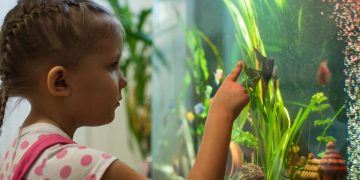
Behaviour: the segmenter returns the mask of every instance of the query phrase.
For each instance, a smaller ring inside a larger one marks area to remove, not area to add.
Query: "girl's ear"
[[[68,85],[68,71],[62,66],[54,66],[48,71],[47,78],[47,88],[51,95],[61,97],[65,97],[70,95],[71,93],[71,91]]]

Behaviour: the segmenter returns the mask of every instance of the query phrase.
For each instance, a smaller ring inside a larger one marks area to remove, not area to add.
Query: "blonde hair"
[[[36,82],[34,80],[37,68],[45,64],[50,65],[61,65],[68,68],[76,66],[79,61],[100,39],[120,34],[120,38],[124,39],[124,31],[122,26],[115,16],[104,9],[104,8],[90,0],[21,0],[6,16],[0,34],[0,60],[1,92],[0,123],[0,128],[2,125],[7,101],[10,96],[25,96],[26,92],[29,92]]]

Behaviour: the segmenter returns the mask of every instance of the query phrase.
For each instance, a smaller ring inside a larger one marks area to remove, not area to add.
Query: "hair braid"
[[[8,96],[6,88],[1,88],[0,93],[1,91],[1,100],[0,115],[0,136],[2,132],[3,121],[5,116],[6,105],[8,100]]]
[[[0,45],[1,49],[0,56],[1,54],[0,70],[0,74],[3,85],[7,90],[12,91],[14,84],[21,83],[21,80],[13,81],[14,77],[21,77],[21,71],[17,70],[14,65],[11,65],[11,59],[18,57],[18,60],[25,57],[20,57],[23,52],[25,48],[21,49],[20,56],[18,52],[14,52],[14,46],[19,46],[17,43],[18,39],[17,35],[25,32],[29,37],[29,33],[25,31],[32,23],[36,19],[43,15],[47,14],[48,15],[52,14],[61,13],[65,14],[69,13],[70,6],[80,6],[77,2],[70,0],[55,1],[52,3],[46,3],[49,1],[38,1],[41,3],[37,5],[31,4],[32,1],[22,0],[24,1],[20,1],[17,8],[20,9],[20,13],[13,12],[13,17],[11,11],[9,17],[5,17],[5,22],[2,28],[2,40]],[[44,43],[38,42],[39,45],[37,49],[45,48],[48,44],[52,44],[49,41]],[[6,73],[9,77],[5,78]],[[30,53],[23,53],[27,55]],[[14,11],[18,9],[13,9]],[[36,52],[36,49],[33,50]]]
[[[0,134],[1,136],[3,123],[5,117],[6,105],[9,97],[8,92],[8,88],[9,80],[7,77],[8,75],[12,70],[9,65],[9,58],[12,54],[11,42],[12,38],[16,38],[18,32],[22,30],[26,26],[30,24],[30,22],[34,20],[35,16],[39,16],[47,10],[53,12],[57,11],[61,11],[60,4],[54,4],[50,6],[45,3],[37,7],[31,9],[27,13],[25,9],[24,11],[25,12],[15,19],[3,25],[2,29],[5,32],[1,32],[0,44],[1,50],[0,56],[1,54],[0,62],[1,68],[0,73],[2,84],[1,83],[0,96]],[[75,1],[64,1],[69,5],[78,5]]]

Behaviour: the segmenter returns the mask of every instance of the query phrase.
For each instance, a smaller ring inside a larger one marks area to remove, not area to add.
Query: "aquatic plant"
[[[311,113],[316,109],[321,109],[325,97],[323,93],[318,93],[313,96],[305,109],[301,108],[293,120],[290,119],[287,109],[284,105],[279,86],[279,82],[273,69],[275,63],[266,57],[265,47],[259,32],[255,11],[254,2],[250,0],[238,0],[236,5],[232,0],[224,0],[232,17],[237,31],[236,36],[238,44],[245,59],[246,64],[245,69],[247,80],[243,83],[247,88],[250,98],[249,108],[248,112],[251,114],[251,122],[254,135],[258,140],[256,161],[264,170],[266,179],[281,179],[287,176],[286,171],[288,163],[288,151],[297,141],[303,124]],[[276,1],[276,3],[281,10],[285,9],[287,1]],[[301,29],[301,21],[302,9],[300,9],[298,19],[298,29]]]
[[[193,166],[204,129],[204,126],[212,96],[222,81],[223,63],[219,50],[209,37],[208,37],[195,26],[190,27],[181,17],[176,5],[172,6],[177,19],[177,24],[176,28],[180,28],[185,33],[186,57],[184,62],[186,67],[183,78],[182,85],[180,92],[166,114],[171,113],[179,117],[180,122],[180,126],[175,133],[176,138],[183,140],[180,144],[184,146],[184,153],[180,158],[178,154],[174,155],[174,150],[169,147],[167,140],[163,140],[160,145],[162,149],[161,152],[175,157],[171,157],[170,164],[178,164],[181,157],[181,165],[180,169],[173,166],[171,168],[177,175],[186,177],[188,172],[186,169]],[[170,134],[174,134],[173,129],[166,129],[161,132],[165,136]],[[206,47],[212,54],[212,61],[210,61],[206,53]],[[153,167],[158,172],[166,173],[166,170],[159,167]],[[207,62],[216,62],[211,64]],[[165,114],[165,118],[169,118]]]
[[[245,56],[244,59],[248,65],[252,67],[257,66],[256,61],[250,61],[250,59],[255,59],[255,54],[253,50],[254,46],[262,52],[265,50],[263,44],[256,21],[253,3],[251,0],[237,0],[239,7],[230,0],[224,0],[224,2],[232,16],[233,20],[236,30],[236,35],[237,43],[240,48],[241,53]]]
[[[248,131],[244,131],[239,125],[238,127],[235,123],[233,130],[232,131],[232,136],[231,140],[237,144],[241,145],[243,147],[248,147],[256,150],[258,147],[258,140],[252,133]]]
[[[265,87],[263,80],[262,82],[253,84],[251,87],[246,83],[249,95],[251,100],[249,106],[249,113],[251,113],[254,132],[259,141],[257,152],[257,163],[261,165],[264,169],[267,179],[279,179],[282,169],[283,171],[281,164],[284,164],[285,155],[288,141],[286,143],[282,136],[283,128],[288,128],[289,124],[289,118],[286,110],[283,104],[279,88],[273,89],[273,83],[279,83],[275,81],[266,82],[269,87],[266,86],[267,92],[264,91]],[[224,0],[225,3],[231,14],[237,30],[237,41],[241,49],[242,53],[246,55],[246,62],[245,73],[252,69],[259,69],[260,65],[256,59],[256,54],[253,47],[259,49],[260,53],[264,51],[264,46],[260,36],[255,17],[253,1],[247,0],[238,0],[238,7],[230,0]],[[247,73],[250,79],[252,78],[250,73]]]
[[[287,114],[282,102],[275,96],[272,97],[270,101],[268,101],[264,104],[259,104],[260,100],[255,100],[257,110],[251,112],[253,116],[253,120],[256,137],[259,137],[258,159],[258,163],[264,167],[266,176],[269,179],[280,179],[284,176],[284,172],[287,168],[288,160],[288,149],[294,144],[296,144],[303,124],[308,118],[309,114],[320,109],[325,105],[323,103],[326,98],[323,93],[317,93],[311,97],[310,102],[305,109],[301,108],[298,112],[295,119],[290,123],[287,124],[281,123],[281,119],[288,115]],[[259,98],[259,96],[253,92],[249,93],[251,100]],[[280,94],[280,91],[276,89],[276,94]]]
[[[193,109],[195,117],[191,125],[193,128],[194,151],[197,152],[201,139],[204,130],[204,126],[213,92],[214,87],[211,86],[212,82],[209,81],[215,81],[215,86],[218,86],[221,80],[222,76],[223,62],[220,55],[219,51],[209,38],[195,27],[191,29],[186,27],[186,40],[189,53],[189,57],[186,61],[189,71],[186,72],[184,80],[184,94],[180,97],[186,97],[190,94],[192,94],[194,101],[189,104],[193,104]],[[208,68],[203,42],[210,47],[215,56],[217,64],[216,65],[216,69],[212,71]],[[219,72],[212,72],[217,71]]]
[[[320,136],[317,136],[316,139],[319,143],[318,147],[319,146],[323,143],[325,143],[325,144],[331,141],[333,142],[337,142],[336,138],[327,134],[328,129],[332,126],[338,116],[342,111],[344,108],[344,106],[343,106],[337,111],[333,117],[329,118],[324,118],[322,113],[321,112],[321,111],[330,107],[328,104],[323,104],[326,105],[321,108],[322,109],[317,109],[313,111],[319,111],[320,115],[321,115],[321,119],[318,119],[314,121],[314,126],[323,126],[323,130]],[[321,158],[325,153],[325,151],[323,151],[318,154],[318,156]]]

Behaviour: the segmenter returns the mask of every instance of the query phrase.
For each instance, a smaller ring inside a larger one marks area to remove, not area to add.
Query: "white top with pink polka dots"
[[[109,154],[100,151],[76,144],[67,144],[65,145],[55,145],[48,148],[42,153],[27,174],[27,179],[77,179],[92,179],[90,180],[100,179],[106,170],[116,158]],[[18,135],[14,140],[11,146],[6,152],[4,157],[0,162],[0,180],[13,178],[12,177],[15,167],[23,155],[31,145],[44,135],[51,134],[58,134],[70,139],[70,137],[60,129],[53,125],[45,123],[37,123],[19,130]]]

